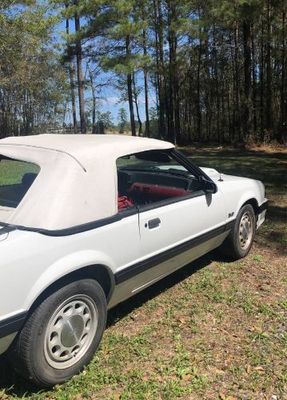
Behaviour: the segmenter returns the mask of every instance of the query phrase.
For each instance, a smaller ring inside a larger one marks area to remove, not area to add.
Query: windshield
[[[31,186],[38,174],[40,170],[38,166],[32,163],[15,160],[4,157],[0,155],[0,207],[16,208],[19,204]]]
[[[120,170],[133,171],[159,172],[163,174],[165,173],[171,175],[183,176],[188,178],[193,176],[185,167],[180,164],[174,159],[166,152],[160,151],[148,151],[139,153],[122,157],[117,160],[117,165]]]

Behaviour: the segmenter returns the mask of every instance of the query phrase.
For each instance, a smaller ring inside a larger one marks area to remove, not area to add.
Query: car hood
[[[224,174],[219,172],[215,169],[209,168],[204,168],[204,167],[200,169],[202,169],[216,184],[224,193],[233,192],[237,192],[239,193],[245,190],[250,189],[254,192],[258,193],[258,197],[259,201],[263,202],[265,197],[265,189],[263,183],[260,181],[249,178]]]
[[[200,167],[201,170],[208,176],[213,180],[216,181],[219,179],[220,179],[220,175],[221,175],[216,169],[204,167]]]
[[[218,172],[216,169],[210,168],[200,167],[202,171],[208,175],[215,183],[222,182],[237,182],[239,181],[244,182],[247,184],[251,183],[253,181],[254,183],[254,180],[249,178],[231,175],[226,174]]]

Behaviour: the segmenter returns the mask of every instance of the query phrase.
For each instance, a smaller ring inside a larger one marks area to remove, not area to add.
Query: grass
[[[0,185],[11,185],[21,183],[24,173],[38,173],[40,168],[36,165],[31,163],[18,161],[6,160],[5,159],[1,161],[0,168]]]
[[[41,392],[14,374],[3,361],[0,365],[0,399],[78,400],[87,399],[121,400],[176,399],[197,400],[272,399],[287,400],[287,280],[286,245],[286,189],[284,179],[286,172],[286,154],[272,152],[224,150],[211,148],[199,150],[185,149],[199,165],[213,167],[223,172],[252,177],[260,179],[265,183],[270,204],[267,220],[258,233],[252,251],[246,259],[231,263],[222,260],[214,251],[114,309],[109,314],[108,326],[99,350],[91,363],[84,372],[65,384],[46,392]]]

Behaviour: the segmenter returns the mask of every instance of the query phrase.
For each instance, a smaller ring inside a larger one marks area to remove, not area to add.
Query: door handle
[[[149,220],[147,224],[145,225],[147,225],[149,229],[153,229],[160,226],[161,220],[158,218],[154,218],[156,219]]]

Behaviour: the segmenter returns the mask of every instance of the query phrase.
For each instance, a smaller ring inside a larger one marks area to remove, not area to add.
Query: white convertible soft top
[[[0,222],[33,228],[52,230],[60,230],[87,223],[112,216],[117,213],[117,186],[116,159],[122,156],[152,149],[169,149],[174,147],[172,144],[158,140],[120,135],[60,135],[47,134],[43,135],[20,137],[10,137],[0,140],[0,155],[37,164],[40,168],[40,173],[17,208],[13,209],[0,207]]]

